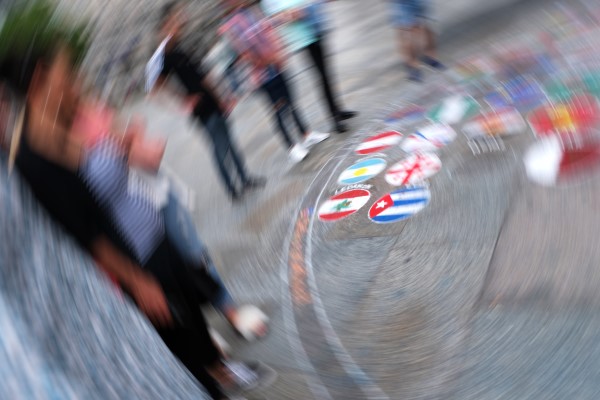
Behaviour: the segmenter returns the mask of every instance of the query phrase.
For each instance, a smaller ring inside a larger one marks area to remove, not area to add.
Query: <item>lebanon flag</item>
[[[385,175],[385,179],[390,185],[399,186],[413,184],[424,180],[436,174],[441,169],[442,163],[438,156],[432,153],[419,153],[411,156],[397,163],[390,168]]]
[[[424,186],[418,186],[405,188],[389,193],[381,198],[371,206],[369,213],[369,217],[373,222],[380,223],[390,223],[406,219],[417,213],[427,206],[430,199],[430,192],[428,188]]]
[[[367,203],[371,195],[368,190],[360,189],[354,189],[336,195],[330,198],[320,206],[318,213],[319,219],[323,221],[336,221],[351,215],[355,213]]]
[[[399,143],[402,137],[401,133],[394,131],[387,132],[375,135],[369,138],[364,141],[356,148],[355,152],[360,155],[364,155],[380,151],[386,149]]]

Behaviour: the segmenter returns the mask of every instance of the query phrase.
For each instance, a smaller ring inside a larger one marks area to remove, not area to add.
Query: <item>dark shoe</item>
[[[354,111],[349,111],[345,110],[347,111],[341,111],[337,113],[337,117],[336,115],[338,121],[342,121],[350,119],[356,117],[358,113]]]
[[[422,62],[427,65],[438,70],[445,70],[446,66],[439,61],[435,59],[428,56],[423,56],[421,59]]]
[[[231,201],[235,203],[241,200],[243,196],[243,193],[233,192],[231,192],[230,195]]]
[[[422,79],[421,72],[418,68],[412,67],[407,67],[408,72],[408,76],[407,79],[414,82],[422,82]]]
[[[244,185],[244,190],[249,189],[255,189],[264,187],[266,184],[266,179],[262,177],[252,177],[247,179]]]
[[[344,133],[348,131],[348,127],[343,123],[339,121],[336,121],[335,124],[335,132],[339,134]]]

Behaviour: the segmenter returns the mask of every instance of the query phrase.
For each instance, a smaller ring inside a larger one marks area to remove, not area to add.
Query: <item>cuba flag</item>
[[[372,205],[369,211],[369,218],[376,223],[388,223],[397,222],[409,218],[422,210],[428,205],[430,198],[430,190],[425,186],[415,186],[401,189],[390,193],[382,197]]]

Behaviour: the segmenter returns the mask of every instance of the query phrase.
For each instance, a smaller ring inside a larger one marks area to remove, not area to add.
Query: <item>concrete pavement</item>
[[[329,40],[338,86],[347,107],[362,112],[352,124],[353,133],[335,136],[315,149],[307,161],[291,168],[267,111],[267,102],[257,94],[238,106],[232,117],[234,133],[252,171],[267,176],[269,182],[265,190],[249,194],[241,204],[230,205],[218,181],[212,159],[200,131],[174,112],[166,99],[135,105],[130,110],[147,115],[152,132],[170,135],[166,162],[197,192],[196,223],[230,289],[239,301],[262,304],[272,317],[272,332],[266,340],[248,346],[234,337],[216,316],[214,322],[234,345],[237,355],[264,360],[278,370],[280,378],[272,388],[252,394],[253,398],[286,399],[351,399],[374,398],[407,399],[595,399],[600,393],[598,381],[600,343],[596,288],[600,282],[599,257],[595,239],[598,172],[564,186],[543,189],[526,179],[522,156],[534,139],[531,133],[506,140],[506,151],[474,156],[462,135],[440,152],[444,169],[430,181],[431,203],[419,215],[389,226],[369,223],[366,207],[391,189],[381,176],[371,179],[371,202],[356,215],[332,224],[321,223],[313,213],[339,186],[334,183],[341,171],[359,159],[352,151],[362,139],[386,127],[382,119],[407,101],[428,107],[452,92],[450,76],[427,71],[425,85],[406,83],[396,51],[395,34],[388,24],[386,2],[371,2],[366,14],[364,1],[335,2],[331,8],[335,29]],[[441,56],[451,65],[464,55],[489,52],[488,39],[503,37],[508,33],[537,27],[530,22],[540,17],[543,2],[531,1],[499,14],[492,24],[480,23],[469,27],[469,33],[442,41]],[[307,120],[318,130],[328,130],[313,76],[300,56],[291,62],[294,87]],[[465,15],[453,1],[446,11],[439,2],[439,14],[455,18]],[[406,155],[397,147],[384,154],[391,163]],[[417,124],[400,127],[407,135]]]

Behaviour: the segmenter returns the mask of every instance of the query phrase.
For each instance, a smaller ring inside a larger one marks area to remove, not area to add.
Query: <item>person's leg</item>
[[[401,47],[401,51],[405,64],[409,67],[417,68],[418,66],[417,56],[418,52],[417,43],[417,39],[419,36],[420,29],[417,25],[416,27],[400,28],[398,29]]]
[[[393,9],[393,14],[394,24],[398,32],[398,37],[400,45],[400,52],[403,58],[404,64],[408,72],[410,80],[417,81],[421,81],[421,75],[418,62],[419,46],[420,40],[419,35],[421,30],[419,18],[418,14],[420,9],[419,0],[396,0],[392,3]]]
[[[425,38],[425,46],[422,58],[422,62],[436,69],[441,70],[445,70],[445,65],[440,62],[437,57],[435,38],[435,34],[427,25],[423,24],[420,29],[421,29],[421,36]]]
[[[248,181],[248,177],[244,163],[241,156],[235,146],[232,140],[227,122],[224,117],[219,115],[216,121],[217,130],[220,132],[221,139],[225,141],[228,149],[227,156],[229,157],[236,169],[239,177],[244,184]]]
[[[416,36],[425,43],[421,59],[423,62],[431,67],[441,70],[445,69],[445,66],[437,60],[435,35],[432,29],[428,26],[429,12],[429,7],[430,5],[428,0],[415,0],[415,14],[418,21]],[[419,53],[416,53],[415,58],[419,57]],[[413,50],[417,52],[421,49],[415,49]]]
[[[277,78],[277,84],[282,97],[287,102],[287,107],[290,111],[297,126],[304,138],[303,145],[306,149],[327,139],[330,135],[327,133],[323,133],[314,131],[310,131],[302,119],[299,112],[296,107],[290,90],[284,75],[280,74]]]
[[[295,123],[300,132],[305,136],[309,134],[309,130],[301,117],[299,112],[296,106],[288,84],[284,75],[281,73],[274,79],[277,79],[277,84],[279,88],[282,98],[284,98],[290,110]]]
[[[323,90],[323,94],[326,100],[331,116],[337,120],[340,109],[337,104],[332,90],[328,68],[326,62],[321,40],[318,40],[307,47],[308,54],[316,67],[321,79],[321,85]]]
[[[413,28],[413,36],[412,40],[413,46],[412,51],[412,55],[414,63],[412,66],[416,69],[419,58],[425,64],[442,71],[446,68],[442,63],[438,61],[436,50],[435,34],[428,24],[429,18],[429,10],[430,4],[429,0],[411,0],[411,17]]]
[[[168,302],[173,321],[171,325],[167,326],[154,325],[157,331],[169,349],[204,386],[214,399],[220,399],[224,397],[218,385],[210,375],[208,369],[221,362],[221,357],[209,334],[205,318],[199,307],[204,301],[205,295],[198,290],[197,283],[190,274],[190,269],[182,262],[168,240],[163,240],[150,259],[144,266],[146,271],[158,281]]]
[[[206,329],[206,336],[204,332],[194,331],[178,327],[170,329],[158,328],[157,330],[162,339],[169,349],[204,387],[213,399],[221,399],[225,398],[217,382],[208,372],[207,366],[212,366],[220,362],[218,354],[214,360],[208,360],[206,365],[202,361],[207,359],[207,354],[214,356],[212,340]]]
[[[272,83],[276,88],[277,96],[285,101],[285,105],[284,108],[290,112],[301,134],[305,136],[309,134],[309,130],[303,120],[297,108],[291,93],[290,88],[282,72],[273,79]]]
[[[280,88],[277,84],[276,78],[275,78],[263,84],[262,89],[267,95],[272,105],[281,134],[288,148],[291,149],[294,145],[289,132],[287,129],[285,122],[285,112],[287,108],[286,100],[281,97]]]
[[[432,58],[436,58],[436,47],[435,36],[433,32],[427,25],[423,23],[420,27],[420,34],[425,40],[424,55]]]
[[[240,82],[237,67],[238,57],[228,64],[225,70],[225,75],[229,81],[231,85],[232,91],[237,94],[241,93],[242,84]]]
[[[169,240],[182,259],[190,265],[197,267],[205,266],[215,281],[220,287],[220,292],[211,302],[214,307],[223,313],[230,312],[230,309],[236,307],[234,300],[222,281],[211,258],[199,237],[191,216],[185,207],[183,207],[174,194],[170,192],[168,202],[166,206],[163,210],[166,234]]]
[[[168,240],[174,249],[185,262],[194,267],[206,267],[210,275],[219,287],[219,292],[209,300],[214,308],[220,312],[231,324],[238,331],[244,336],[250,338],[249,331],[253,337],[263,337],[267,332],[266,316],[260,315],[260,310],[253,306],[246,305],[239,308],[221,279],[215,265],[206,248],[199,237],[190,213],[181,204],[171,192],[168,203],[162,211],[165,222],[165,229]],[[247,315],[249,310],[255,313],[248,322],[242,321],[245,315],[240,315],[240,310]]]
[[[234,182],[231,172],[231,167],[227,162],[227,154],[229,151],[229,144],[227,139],[223,137],[219,128],[218,120],[218,116],[214,115],[205,123],[205,128],[213,144],[214,154],[214,158],[217,164],[218,169],[221,176],[222,180],[231,196],[235,198],[239,196],[240,194]]]

